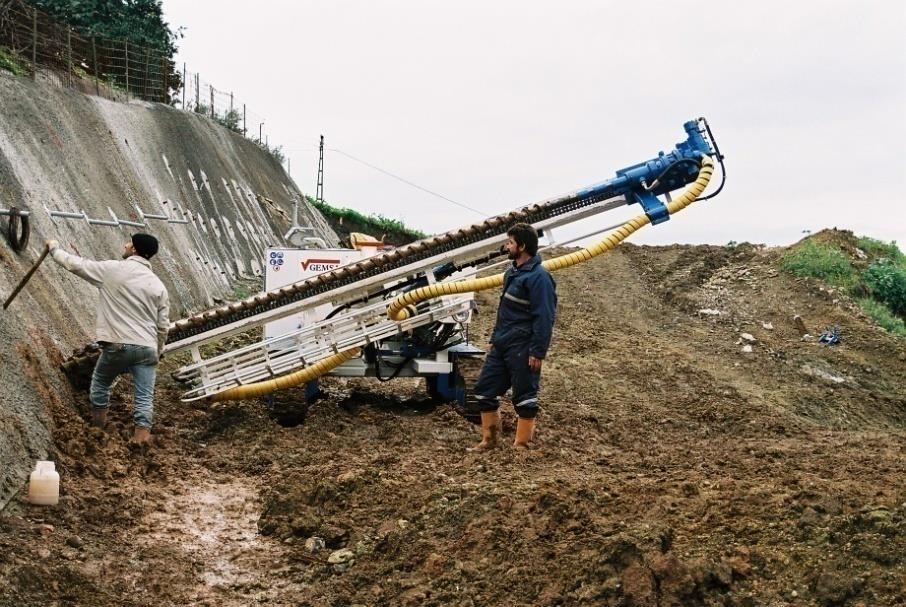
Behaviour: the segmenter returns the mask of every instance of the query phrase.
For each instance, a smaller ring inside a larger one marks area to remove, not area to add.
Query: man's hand
[[[528,364],[531,370],[536,373],[541,371],[543,360],[539,358],[530,355],[528,359]]]
[[[48,239],[45,243],[46,247],[51,251],[59,247],[59,242],[56,240],[52,239]]]

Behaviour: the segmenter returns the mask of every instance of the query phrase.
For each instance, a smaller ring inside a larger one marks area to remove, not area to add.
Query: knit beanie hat
[[[138,255],[146,259],[151,259],[158,251],[159,246],[158,241],[155,237],[148,234],[141,233],[137,233],[132,235],[132,243]]]

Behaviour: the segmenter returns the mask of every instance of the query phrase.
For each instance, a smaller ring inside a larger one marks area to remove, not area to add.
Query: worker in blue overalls
[[[527,448],[533,437],[536,417],[539,409],[538,394],[542,364],[550,343],[557,305],[556,284],[537,253],[538,245],[537,231],[530,225],[519,222],[507,232],[508,238],[505,248],[513,264],[506,271],[495,327],[490,341],[491,345],[473,393],[481,413],[482,439],[476,449],[483,450],[495,447],[499,440],[501,429],[498,398],[512,387],[514,405],[518,418],[514,448]]]

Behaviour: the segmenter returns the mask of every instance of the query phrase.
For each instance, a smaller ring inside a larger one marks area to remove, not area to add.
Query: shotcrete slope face
[[[58,239],[66,249],[92,259],[117,259],[133,231],[147,231],[160,238],[161,251],[151,264],[170,290],[173,318],[214,305],[219,300],[231,298],[238,284],[259,285],[264,265],[264,248],[281,244],[292,214],[292,200],[303,196],[279,164],[254,143],[213,123],[207,118],[156,104],[114,102],[0,73],[0,209],[15,206],[30,212],[31,238],[28,249],[17,255],[4,239],[0,246],[0,272],[4,298],[37,258],[46,238]],[[0,508],[20,489],[35,460],[51,455],[48,406],[59,400],[77,402],[58,369],[62,357],[92,339],[97,290],[48,260],[0,319],[0,375],[4,379],[0,400]],[[80,219],[52,219],[43,209],[85,214],[92,219],[142,221],[140,213],[188,220],[187,224],[147,218],[145,228],[93,226]],[[336,246],[338,239],[314,209],[302,203],[299,209],[299,224],[317,226],[326,243]]]

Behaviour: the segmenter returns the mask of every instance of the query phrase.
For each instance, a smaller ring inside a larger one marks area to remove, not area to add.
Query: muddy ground
[[[534,449],[522,454],[506,446],[488,454],[469,453],[478,432],[446,405],[431,404],[418,381],[326,380],[326,397],[294,415],[285,413],[298,394],[281,394],[277,417],[258,401],[193,406],[179,403],[179,387],[166,375],[177,363],[165,360],[158,388],[156,443],[147,453],[128,449],[131,398],[127,381],[117,388],[109,432],[88,428],[84,393],[54,409],[57,468],[61,470],[63,498],[56,508],[29,506],[20,495],[0,517],[0,605],[305,605],[316,606],[389,605],[906,606],[906,344],[876,327],[843,295],[812,280],[795,279],[779,271],[780,250],[755,247],[622,247],[616,252],[558,275],[560,305],[555,340],[543,373],[543,408]],[[473,337],[486,335],[494,318],[495,294],[483,294]],[[828,347],[814,337],[830,326],[840,327],[843,343]],[[801,314],[810,335],[803,338],[791,320]],[[513,435],[514,416],[507,408],[504,434]]]

